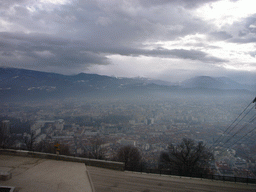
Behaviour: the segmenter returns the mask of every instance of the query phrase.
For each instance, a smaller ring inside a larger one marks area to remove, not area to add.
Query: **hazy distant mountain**
[[[215,78],[204,76],[193,78],[183,82],[181,86],[175,86],[168,82],[143,78],[119,78],[93,74],[82,73],[75,75],[64,75],[53,73],[42,72],[30,70],[11,68],[0,68],[0,101],[15,101],[24,100],[45,99],[56,98],[60,99],[69,98],[99,98],[104,99],[113,97],[126,98],[130,99],[135,98],[144,99],[153,98],[161,98],[180,95],[193,94],[210,94],[208,95],[223,93],[224,89],[228,90],[243,89],[247,87],[227,78]]]
[[[176,84],[166,81],[158,80],[150,79],[146,79],[146,82],[150,84],[162,85],[167,86],[172,86]]]
[[[57,98],[88,96],[96,97],[115,96],[122,92],[126,91],[135,92],[142,91],[146,89],[153,89],[150,86],[151,82],[146,79],[134,78],[119,78],[100,75],[94,74],[90,74],[82,73],[75,75],[64,75],[53,73],[42,72],[22,69],[10,68],[0,68],[0,97],[3,99],[11,99],[18,100],[22,98],[46,98],[59,97]]]
[[[217,77],[217,78],[206,76],[197,76],[199,77],[192,78],[187,80],[183,82],[182,83],[181,85],[186,88],[199,88],[216,89],[250,89],[250,87],[249,86],[240,84],[228,78],[224,77]]]
[[[0,68],[0,90],[10,90],[14,89],[25,90],[31,90],[38,89],[43,90],[64,88],[66,89],[69,87],[73,89],[84,87],[82,88],[87,89],[110,89],[115,88],[121,89],[128,88],[132,86],[136,87],[140,86],[146,86],[151,84],[162,85],[172,85],[168,82],[158,80],[154,80],[143,78],[120,78],[101,75],[81,73],[76,75],[64,75],[53,73],[42,72],[30,70],[11,68]]]

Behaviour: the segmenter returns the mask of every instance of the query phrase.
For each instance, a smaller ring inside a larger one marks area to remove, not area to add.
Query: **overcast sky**
[[[249,82],[254,83],[256,75],[256,0],[250,0],[123,0],[90,0],[0,0],[0,65],[6,67],[13,67],[67,74],[75,74],[83,72],[122,77],[143,77],[159,79],[175,82],[201,75],[220,76],[227,76],[241,82]]]

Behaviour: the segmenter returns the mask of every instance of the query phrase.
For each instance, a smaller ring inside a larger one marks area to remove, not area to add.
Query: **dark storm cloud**
[[[23,66],[50,66],[83,69],[81,68],[93,65],[105,65],[109,63],[108,56],[111,55],[142,56],[166,58],[174,58],[204,62],[219,63],[228,61],[224,59],[209,55],[206,51],[213,48],[219,48],[211,45],[206,41],[200,44],[200,42],[191,42],[189,47],[185,47],[190,43],[183,42],[184,47],[179,46],[168,49],[158,49],[154,43],[161,41],[178,41],[188,35],[205,34],[211,40],[216,40],[221,41],[225,40],[234,41],[253,41],[255,37],[247,35],[253,32],[253,28],[251,27],[255,20],[251,17],[246,20],[246,30],[240,33],[245,35],[240,38],[235,36],[227,30],[216,30],[213,24],[207,22],[193,14],[193,10],[203,5],[215,2],[217,0],[168,0],[158,1],[154,0],[150,1],[143,0],[133,1],[69,1],[72,3],[62,4],[39,5],[34,1],[22,0],[6,1],[0,0],[0,4],[1,18],[7,23],[0,28],[5,32],[0,33],[0,53],[1,65]]]
[[[176,58],[183,59],[196,60],[206,62],[218,63],[219,62],[228,62],[228,61],[215,57],[213,57],[204,52],[196,50],[175,49],[173,49],[169,50],[160,48],[159,49],[149,50],[138,50],[138,51],[137,55],[141,55],[152,56],[170,58]],[[135,53],[136,52],[132,53],[135,54]]]
[[[231,40],[231,42],[236,43],[242,44],[251,43],[255,43],[256,41],[256,37],[247,37],[243,38],[235,38]]]
[[[214,63],[223,62],[228,62],[226,60],[211,56],[204,52],[196,50],[191,50],[177,49],[173,49],[175,50],[170,50],[170,54],[179,58],[195,60],[197,60],[205,62],[210,62]]]
[[[244,24],[246,28],[247,30],[248,28],[248,32],[252,33],[256,33],[255,29],[256,25],[256,14],[253,15],[247,18],[245,18],[243,22],[246,24]]]
[[[194,8],[202,5],[205,4],[220,1],[218,0],[174,0],[175,3],[181,5],[179,4],[183,5],[182,4],[187,8]]]
[[[16,31],[22,31],[24,27],[27,31],[46,33],[50,34],[54,33],[64,38],[82,39],[95,45],[101,46],[103,45],[116,43],[120,45],[135,45],[145,41],[156,40],[154,39],[170,40],[191,33],[206,30],[208,26],[206,24],[202,25],[202,21],[197,18],[190,17],[190,16],[185,10],[181,10],[171,5],[167,7],[156,8],[134,7],[131,8],[138,9],[134,13],[119,3],[112,4],[110,3],[77,1],[74,5],[67,5],[50,12],[38,9],[35,13],[31,14],[25,6],[17,5],[11,9],[16,13],[11,15],[7,12],[3,12],[3,16],[7,21],[16,23],[13,30]],[[183,1],[187,4],[190,1]],[[178,3],[176,2],[168,1],[172,3]]]
[[[208,62],[221,62],[222,60],[208,55],[200,51],[179,49],[167,50],[145,50],[144,41],[167,40],[173,40],[179,37],[189,34],[207,30],[207,24],[202,25],[202,21],[189,15],[184,9],[179,9],[172,4],[178,4],[178,1],[162,1],[157,5],[167,4],[167,7],[154,8],[149,6],[158,3],[153,1],[148,3],[141,1],[138,6],[130,5],[136,11],[127,9],[123,4],[113,0],[113,4],[93,1],[77,1],[73,4],[61,6],[53,11],[48,11],[38,8],[35,13],[29,13],[29,10],[21,5],[27,1],[24,1],[17,5],[18,1],[14,1],[11,3],[5,3],[6,7],[16,4],[12,9],[14,13],[10,16],[8,11],[3,16],[9,22],[18,24],[12,27],[18,32],[12,33],[0,33],[2,65],[8,64],[15,66],[20,65],[21,67],[25,65],[56,66],[71,68],[80,68],[95,64],[108,64],[107,54],[115,54],[131,56],[137,56],[141,55],[157,57],[177,58],[203,61]],[[191,3],[185,1],[181,5],[186,6]],[[23,33],[23,28],[31,32],[27,34]],[[202,1],[198,2],[194,5],[199,5]],[[166,15],[169,15],[168,20]]]
[[[40,34],[32,34],[28,35],[26,34],[4,33],[0,33],[0,40],[1,64],[4,65],[10,64],[16,67],[23,64],[30,65],[51,66],[74,67],[78,67],[79,65],[102,64],[107,64],[107,58],[104,56],[97,53],[91,51],[87,49],[86,44],[82,44],[78,42],[73,42],[65,39],[53,37],[48,36]]]
[[[182,6],[186,8],[194,8],[200,6],[202,6],[204,4],[218,1],[220,0],[159,0],[161,1],[157,0],[149,0],[151,1],[145,0],[140,0],[141,4],[145,6],[155,6],[159,5],[172,4]]]
[[[180,49],[165,49],[161,48],[150,50],[141,49],[127,48],[126,47],[120,48],[121,47],[117,48],[109,49],[110,53],[114,54],[115,53],[122,55],[131,56],[142,56],[140,55],[147,56],[155,57],[170,58],[176,58],[183,59],[196,60],[206,62],[211,62],[215,63],[224,62],[229,62],[226,60],[211,56],[205,52],[191,49],[190,50]]]
[[[8,1],[4,0],[0,0],[0,6],[3,10],[3,8],[9,8],[11,5],[18,4],[16,3],[20,4],[25,3],[30,1],[28,0],[14,0]]]
[[[98,4],[89,2],[78,1],[75,5],[63,7],[63,9],[57,10],[46,17],[49,18],[47,26],[55,26],[57,33],[68,38],[77,38],[86,39],[87,42],[91,41],[91,42],[100,46],[104,44],[135,45],[136,46],[145,41],[166,40],[170,40],[190,34],[195,33],[203,33],[209,30],[210,26],[198,18],[194,17],[184,9],[180,8],[169,3],[167,5],[158,7],[146,7],[142,6],[138,3],[131,4],[138,1],[127,1],[129,2],[133,2],[128,5],[124,5],[118,1],[108,2],[107,3],[99,2]],[[41,17],[45,16],[43,12]]]
[[[208,45],[207,43],[197,42],[195,43],[185,43],[184,46],[193,47],[200,48],[215,49],[220,49],[220,47],[218,46]]]
[[[255,58],[256,56],[256,51],[253,51],[249,53],[251,56]]]
[[[106,55],[111,54],[116,54],[130,56],[138,56],[140,55],[157,57],[174,58],[197,60],[207,62],[224,62],[225,60],[210,56],[202,51],[193,50],[175,49],[169,50],[160,48],[152,50],[139,49],[122,46],[115,46],[103,45],[99,48],[93,44],[87,43],[84,41],[75,41],[39,34],[32,34],[0,33],[0,40],[1,62],[3,66],[9,63],[16,67],[23,64],[29,65],[52,66],[59,66],[69,68],[79,68],[82,66],[87,66],[93,64],[109,64]]]
[[[228,39],[229,42],[243,44],[249,43],[253,43],[256,42],[256,14],[255,14],[251,16],[243,19],[241,21],[233,23],[232,27],[230,28],[234,31],[236,31],[236,29],[241,29],[236,33],[238,34],[234,37],[230,39]]]
[[[220,41],[225,40],[232,38],[232,35],[231,35],[224,31],[221,31],[217,32],[213,32],[209,34],[211,40],[222,40]]]

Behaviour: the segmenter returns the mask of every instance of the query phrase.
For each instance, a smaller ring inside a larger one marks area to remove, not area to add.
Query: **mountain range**
[[[224,90],[229,89],[245,89],[252,90],[253,88],[253,86],[246,85],[237,83],[237,82],[230,79],[226,77],[215,77],[217,78],[206,76],[197,76],[199,77],[192,78],[185,81],[181,83],[182,86],[186,88],[201,88],[216,89],[220,89]]]
[[[153,95],[157,96],[162,95],[169,95],[174,93],[187,94],[202,92],[211,94],[223,92],[255,92],[256,86],[243,85],[225,77],[220,77],[216,78],[207,76],[201,76],[186,80],[178,85],[175,85],[169,82],[144,78],[120,78],[94,74],[81,73],[76,75],[66,75],[22,69],[14,68],[0,68],[0,99],[3,101],[14,101],[19,100],[59,98],[78,97],[106,98],[109,97],[148,97]]]

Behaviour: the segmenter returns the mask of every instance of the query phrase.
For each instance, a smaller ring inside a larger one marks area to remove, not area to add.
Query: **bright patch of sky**
[[[256,1],[250,0],[230,1],[232,0],[223,0],[216,2],[204,5],[205,6],[198,8],[200,9],[195,10],[196,15],[202,19],[207,21],[209,22],[213,22],[216,26],[220,28],[226,25],[231,25],[235,22],[241,20],[241,18],[245,18],[251,15],[255,14]]]

